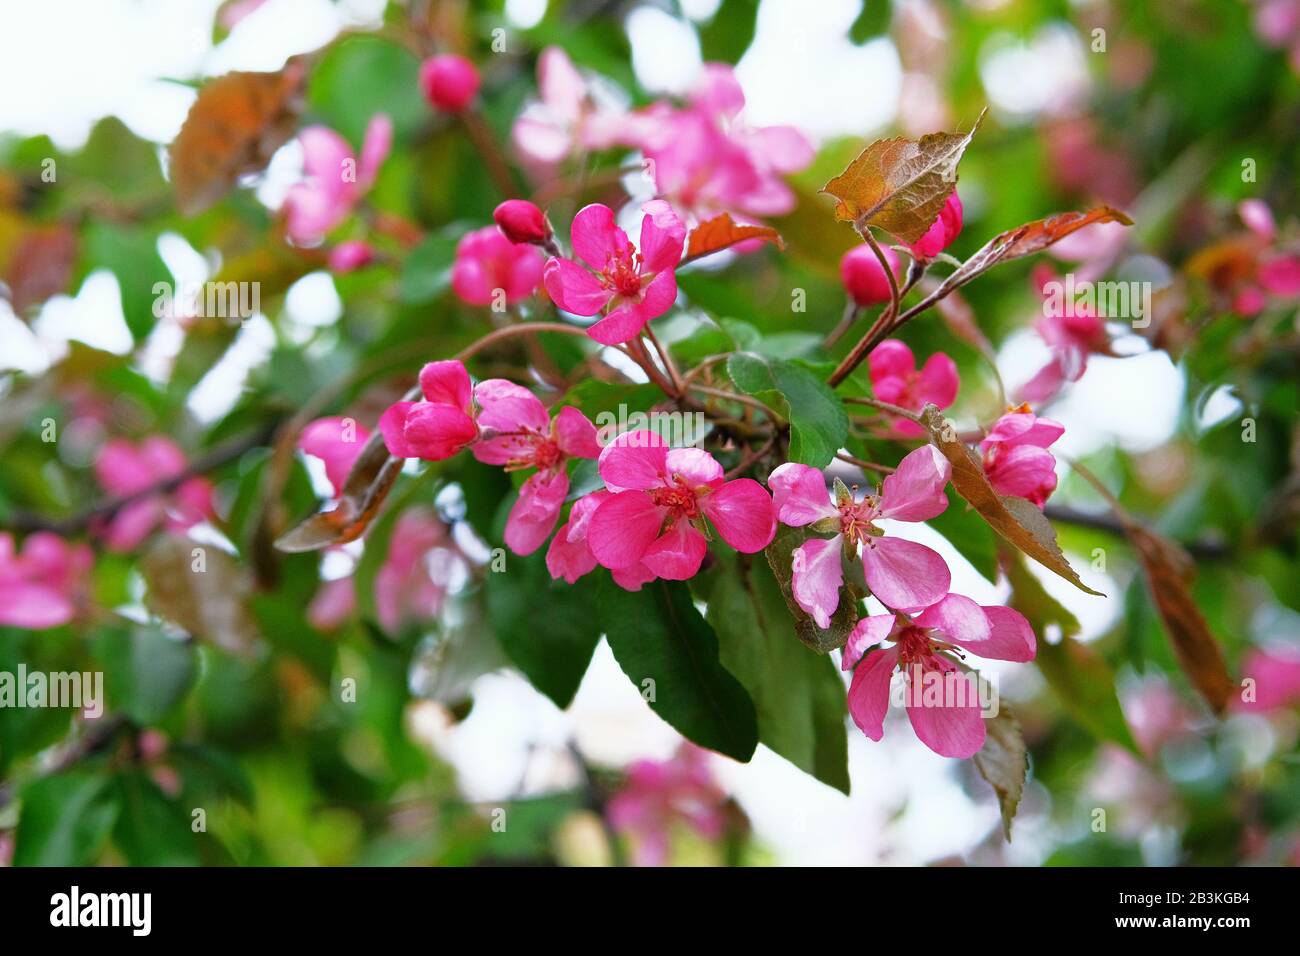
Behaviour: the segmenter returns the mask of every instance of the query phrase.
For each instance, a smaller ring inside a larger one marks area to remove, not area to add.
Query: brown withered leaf
[[[1102,205],[1083,212],[1066,212],[1028,223],[994,237],[945,278],[934,295],[941,297],[965,284],[995,265],[1038,252],[1082,228],[1096,223],[1119,222],[1125,225],[1132,225],[1132,221],[1126,214],[1107,205]]]
[[[972,758],[977,771],[992,787],[999,801],[1004,838],[1010,842],[1012,823],[1022,796],[1028,772],[1028,754],[1019,723],[1006,703],[1000,703],[997,715],[985,721],[987,735],[984,745]]]
[[[13,252],[6,270],[6,280],[11,290],[13,311],[20,317],[29,309],[42,303],[51,296],[65,291],[73,269],[77,251],[76,234],[66,226],[54,225],[32,229],[21,236]]]
[[[777,230],[769,226],[741,223],[737,223],[726,212],[698,224],[689,234],[683,262],[700,258],[747,240],[760,240],[773,242],[779,249],[784,249],[784,244]]]
[[[252,579],[226,551],[168,533],[158,537],[142,555],[140,565],[147,587],[144,604],[154,613],[201,639],[231,652],[246,653],[258,639],[258,629],[246,603],[252,592]]]
[[[311,516],[277,539],[274,544],[278,550],[291,553],[319,550],[331,545],[350,542],[360,537],[370,525],[397,479],[405,460],[389,455],[381,433],[376,431],[367,441],[350,472],[334,508]]]
[[[169,151],[169,172],[180,211],[189,217],[198,214],[222,198],[241,176],[263,170],[275,151],[294,134],[299,106],[299,94],[305,72],[302,62],[291,60],[281,72],[230,72],[203,85]]]
[[[1152,595],[1181,667],[1192,684],[1217,714],[1223,713],[1238,688],[1228,673],[1220,645],[1211,634],[1207,623],[1192,598],[1190,585],[1195,569],[1192,559],[1180,546],[1140,525],[1121,512],[1120,518],[1141,562]]]
[[[873,226],[883,229],[907,243],[917,242],[935,222],[957,182],[957,164],[988,111],[983,111],[967,133],[933,132],[916,141],[900,137],[876,141],[864,149],[841,174],[828,181],[821,191],[837,198],[836,219],[855,222],[859,228]]]
[[[927,404],[921,414],[922,423],[932,442],[952,465],[952,485],[997,533],[1021,551],[1087,593],[1104,596],[1084,584],[1065,558],[1058,544],[1053,526],[1037,507],[1024,498],[998,495],[986,477],[980,460],[966,444],[960,441],[939,410],[932,404]]]

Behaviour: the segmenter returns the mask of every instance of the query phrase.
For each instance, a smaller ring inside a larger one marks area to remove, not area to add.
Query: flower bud
[[[541,208],[526,200],[512,199],[500,203],[494,211],[493,217],[501,232],[512,242],[518,244],[541,244],[551,237],[552,231]]]
[[[357,240],[342,242],[330,252],[328,258],[328,269],[335,274],[346,274],[371,263],[374,258],[374,251],[366,242]]]
[[[875,253],[868,244],[863,244],[846,252],[841,261],[841,275],[845,289],[858,305],[863,307],[878,303],[889,301],[891,297],[889,281]],[[890,247],[882,247],[881,251],[897,278],[899,270],[898,255]]]
[[[932,259],[945,249],[954,241],[961,231],[963,222],[963,206],[955,190],[949,196],[938,218],[922,238],[910,246],[912,253],[920,260]]]
[[[480,83],[478,71],[472,62],[458,55],[446,54],[429,58],[421,66],[419,76],[420,87],[426,99],[436,108],[447,112],[458,113],[467,108],[477,93]]]

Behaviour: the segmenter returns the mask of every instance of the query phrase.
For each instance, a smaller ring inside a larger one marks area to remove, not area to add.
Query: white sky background
[[[98,117],[115,113],[141,136],[166,144],[179,128],[194,93],[173,81],[238,69],[273,70],[291,55],[318,47],[346,25],[373,23],[383,0],[271,0],[214,50],[210,42],[214,0],[3,0],[0,11],[0,135],[48,133],[62,149],[79,146]],[[922,863],[968,850],[997,823],[991,792],[963,793],[953,762],[930,753],[916,740],[904,720],[888,725],[884,742],[875,745],[850,728],[853,797],[846,799],[763,749],[749,766],[718,759],[719,772],[752,817],[759,836],[784,863]],[[901,77],[897,53],[888,38],[855,47],[845,34],[857,11],[857,0],[762,0],[756,39],[738,67],[753,124],[795,123],[816,139],[839,135],[868,135],[887,126],[896,113]],[[648,710],[603,644],[572,709],[564,715],[517,677],[497,674],[481,681],[479,702],[464,725],[439,737],[439,748],[460,767],[464,787],[473,799],[496,799],[516,791],[529,742],[563,743],[572,734],[592,757],[614,763],[671,752],[677,736]],[[1051,412],[1068,426],[1063,448],[1074,455],[1115,442],[1131,449],[1153,447],[1168,438],[1176,419],[1183,378],[1163,354],[1122,361],[1096,359],[1086,377]],[[40,370],[71,337],[124,353],[132,345],[121,318],[115,277],[96,273],[75,294],[50,301],[37,323],[38,339],[0,305],[1,366]],[[1018,122],[1080,91],[1072,38],[1053,30],[1028,45],[997,38],[980,70],[990,101],[1002,119]],[[647,90],[677,92],[689,86],[699,66],[698,46],[690,23],[653,8],[640,8],[629,19],[635,70]],[[263,318],[250,322],[226,368],[202,385],[190,406],[204,421],[221,414],[251,367],[264,360],[275,333]],[[990,603],[1001,596],[929,529],[904,524],[888,530],[937,546],[954,567],[953,589]],[[312,276],[291,302],[293,315],[310,324],[332,321],[339,304],[330,282]],[[1045,583],[1082,618],[1087,638],[1103,632],[1118,604],[1088,598],[1053,578]],[[1024,380],[1047,354],[1027,332],[1006,342],[998,361],[1010,385]],[[1022,814],[1009,858],[1035,863],[1051,842],[1032,812]],[[203,279],[204,260],[175,236],[162,251],[179,284]],[[528,780],[532,790],[562,782],[564,769],[543,759]],[[535,21],[545,0],[509,0],[508,13],[520,25]],[[1003,668],[1005,695],[1033,687],[1036,675]],[[698,18],[711,14],[717,0],[688,0],[687,13]],[[162,363],[178,340],[150,342],[150,360]],[[1086,580],[1113,594],[1116,588],[1078,562]]]

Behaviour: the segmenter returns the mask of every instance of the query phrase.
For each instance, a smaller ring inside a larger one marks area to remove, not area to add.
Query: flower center
[[[605,288],[614,290],[623,297],[635,299],[640,297],[642,282],[640,267],[642,260],[640,253],[636,253],[630,249],[610,254],[600,276],[600,282]]]
[[[847,501],[839,506],[842,535],[853,545],[866,544],[870,538],[882,536],[883,532],[873,524],[878,505],[878,498],[869,495],[860,502]]]
[[[648,492],[656,505],[668,508],[670,512],[670,519],[675,520],[683,516],[688,520],[695,520],[699,515],[699,495],[681,475],[674,474],[664,486],[652,489]]]
[[[503,436],[509,443],[511,457],[504,467],[507,472],[533,467],[543,471],[553,468],[563,461],[564,455],[556,442],[548,435],[543,435],[529,429],[524,429],[519,432]]]

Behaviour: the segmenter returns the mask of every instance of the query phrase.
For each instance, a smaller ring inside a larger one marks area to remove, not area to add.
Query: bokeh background
[[[18,513],[66,517],[99,495],[88,467],[106,435],[166,432],[193,455],[293,412],[328,383],[371,361],[380,371],[348,392],[349,407],[379,411],[374,386],[481,335],[483,320],[445,291],[447,239],[488,222],[496,197],[462,135],[427,108],[414,81],[421,54],[455,46],[483,65],[487,121],[501,138],[534,90],[537,52],[558,44],[628,105],[687,94],[707,60],[734,62],[752,124],[795,124],[819,147],[813,165],[793,178],[800,207],[776,223],[791,247],[704,274],[665,338],[685,337],[694,308],[745,319],[770,332],[825,334],[842,310],[837,259],[855,240],[815,191],[873,137],[968,127],[986,105],[991,114],[961,166],[965,230],[950,252],[963,257],[996,232],[1055,212],[1107,201],[1136,220],[1107,274],[1197,285],[1201,296],[1156,336],[1128,332],[1049,408],[1068,430],[1056,450],[1089,463],[1135,514],[1196,551],[1198,600],[1236,675],[1254,648],[1300,644],[1300,570],[1295,551],[1297,327],[1295,299],[1245,319],[1216,299],[1223,276],[1196,256],[1244,232],[1237,204],[1261,198],[1287,230],[1300,186],[1300,3],[1233,0],[970,0],[559,2],[403,4],[372,0],[267,0],[236,21],[218,0],[10,0],[0,12],[0,267],[27,228],[63,222],[79,237],[65,286],[25,312],[0,299],[0,527]],[[0,628],[0,661],[104,668],[134,680],[129,739],[89,758],[66,787],[38,787],[91,732],[64,713],[0,711],[0,855],[11,860],[26,814],[55,847],[33,861],[285,864],[604,862],[612,857],[598,813],[634,761],[671,758],[681,738],[649,710],[602,642],[572,706],[562,712],[488,649],[469,662],[444,660],[448,640],[490,642],[467,586],[441,616],[388,635],[362,619],[324,634],[303,613],[320,579],[346,574],[356,553],[285,564],[289,584],[252,598],[252,654],[187,644],[177,689],[158,673],[170,651],[123,650],[107,624],[84,621],[43,633]],[[1213,719],[1181,675],[1130,549],[1104,522],[1059,525],[1065,550],[1098,599],[1045,575],[1042,587],[1074,617],[1090,666],[1084,687],[1054,685],[1033,665],[1002,666],[1000,688],[1023,722],[1033,765],[1011,843],[1002,839],[995,796],[967,764],[934,755],[901,726],[875,744],[850,728],[848,797],[761,747],[750,764],[704,757],[737,822],[723,841],[673,826],[673,861],[799,864],[1063,864],[1284,863],[1300,858],[1300,780],[1295,703]],[[169,202],[160,164],[203,80],[233,70],[279,70],[289,57],[328,47],[308,79],[305,120],[329,124],[356,142],[374,110],[393,115],[397,137],[369,202],[442,238],[360,273],[338,276],[272,238],[271,222],[303,166],[294,140],[227,202],[195,219],[182,219]],[[1048,356],[1031,326],[1041,306],[1025,261],[988,275],[965,293],[1006,383],[1023,382]],[[234,332],[147,317],[154,279],[186,285],[220,275],[259,280],[262,311]],[[270,451],[263,446],[215,472],[219,520],[189,530],[248,565],[247,522]],[[905,336],[920,355],[944,348],[958,360],[965,386],[952,415],[965,426],[995,412],[994,378],[977,351],[932,316]],[[97,603],[130,620],[148,621],[135,557],[103,554],[89,579]],[[950,559],[954,589],[989,604],[1007,596],[934,530],[905,528]],[[306,515],[329,489],[318,463],[297,458],[283,498],[290,519]],[[1104,519],[1105,503],[1062,463],[1056,503]],[[131,775],[120,822],[97,828],[91,813],[109,776]],[[439,491],[442,512],[474,522],[474,474]],[[1060,249],[1053,266],[1076,270],[1110,240]],[[358,677],[360,703],[340,705],[331,690],[341,673]],[[47,413],[68,423],[55,451],[38,439]],[[41,157],[58,157],[57,189],[36,181]],[[807,288],[809,313],[790,313],[789,288]],[[190,833],[190,808],[207,807],[207,833]],[[473,562],[481,544],[467,527],[462,543]],[[505,833],[492,830],[493,809],[508,808]],[[1244,417],[1257,422],[1256,441],[1241,440]],[[495,28],[505,29],[506,51],[491,50]]]

